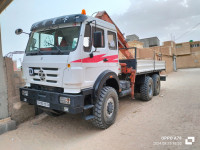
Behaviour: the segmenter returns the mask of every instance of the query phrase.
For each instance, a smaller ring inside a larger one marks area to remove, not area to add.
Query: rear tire
[[[160,76],[158,74],[154,74],[152,77],[154,85],[154,91],[153,95],[155,96],[159,95],[160,91]]]
[[[115,122],[118,110],[119,103],[118,100],[118,95],[115,89],[111,87],[107,86],[106,86],[104,87],[103,87],[98,98],[94,107],[94,111],[93,113],[95,117],[92,121],[93,125],[97,127],[98,128],[105,129],[109,127]]]
[[[153,83],[153,79],[151,77],[147,76],[146,75],[144,83],[140,86],[141,100],[146,101],[148,101],[152,99],[153,95],[153,86],[154,88]]]

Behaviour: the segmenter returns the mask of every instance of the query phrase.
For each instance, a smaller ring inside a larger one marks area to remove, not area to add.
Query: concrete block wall
[[[8,131],[16,129],[16,123],[13,119],[12,121],[10,117],[9,117],[1,120],[0,121],[0,135]]]
[[[156,46],[160,46],[160,40],[156,37],[152,37],[150,38],[140,39],[139,41],[143,43],[144,43],[144,47],[146,48]]]
[[[34,106],[26,104],[26,103],[20,101],[19,92],[19,88],[24,86],[24,81],[22,77],[22,72],[20,71],[14,71],[13,64],[13,62],[11,58],[6,58],[8,57],[4,58],[6,66],[7,81],[8,91],[8,108],[9,116],[18,123],[20,123],[26,120],[35,115],[35,113]]]
[[[0,100],[0,119],[4,119],[4,118],[8,117],[8,109],[7,94],[6,76],[5,69],[5,65],[4,60],[2,56],[2,50],[1,35],[1,25],[0,27],[0,95],[1,93]]]

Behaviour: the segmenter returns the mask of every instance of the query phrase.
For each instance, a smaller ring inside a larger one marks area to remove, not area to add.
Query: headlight
[[[64,97],[60,97],[60,103],[65,104],[70,104],[70,98]]]
[[[22,95],[24,96],[28,96],[28,91],[22,90]]]

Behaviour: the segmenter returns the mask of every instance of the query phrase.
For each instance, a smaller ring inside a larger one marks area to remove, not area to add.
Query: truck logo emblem
[[[34,71],[33,68],[29,68],[29,75],[32,76],[34,75]]]
[[[44,74],[43,70],[40,70],[38,73],[39,76],[41,81],[44,81],[45,79],[45,72]]]

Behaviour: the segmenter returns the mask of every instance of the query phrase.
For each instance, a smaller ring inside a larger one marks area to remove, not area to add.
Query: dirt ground
[[[127,97],[120,100],[120,106],[116,122],[109,128],[105,130],[100,130],[95,128],[88,122],[81,119],[81,115],[65,115],[58,117],[52,117],[42,114],[18,126],[17,130],[8,132],[0,136],[0,149],[3,150],[78,150],[132,150],[155,149],[159,150],[163,149],[170,150],[176,149],[185,150],[185,149],[196,150],[200,150],[200,69],[184,69],[170,74],[167,78],[167,82],[162,82],[162,86],[160,95],[155,97],[149,102],[144,102],[137,100],[132,100]],[[192,136],[195,137],[195,142],[190,145],[185,145],[185,139]]]

